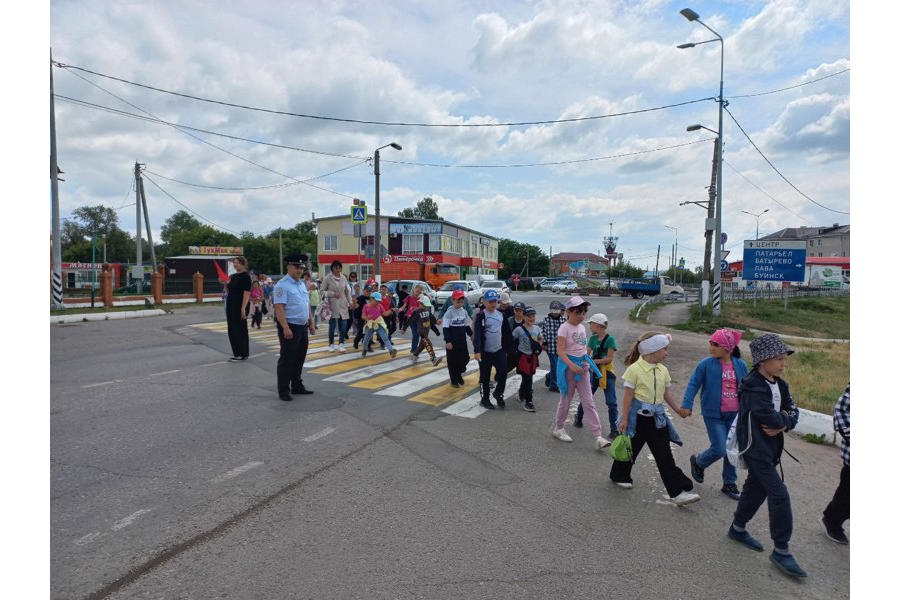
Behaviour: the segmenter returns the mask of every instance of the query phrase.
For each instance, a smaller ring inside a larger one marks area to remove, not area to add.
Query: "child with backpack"
[[[788,490],[776,467],[780,462],[784,446],[784,432],[793,429],[798,422],[799,412],[791,397],[787,383],[781,377],[789,355],[794,352],[775,334],[764,334],[750,343],[753,366],[750,372],[741,382],[739,390],[739,412],[736,425],[738,446],[748,474],[727,536],[759,553],[763,551],[763,545],[749,534],[745,527],[763,503],[768,502],[770,533],[775,546],[769,560],[782,572],[796,578],[805,578],[807,574],[789,551],[789,543],[792,533],[792,510]]]
[[[419,298],[420,303],[417,307],[413,309],[409,320],[410,326],[415,328],[414,332],[417,333],[418,344],[412,352],[410,356],[410,361],[415,363],[423,349],[426,349],[431,359],[432,365],[437,366],[441,361],[443,357],[436,357],[429,335],[433,322],[433,317],[432,304],[427,295],[421,294]],[[408,302],[414,295],[407,298]],[[416,290],[422,290],[418,285]]]
[[[666,403],[681,417],[687,416],[687,411],[678,406],[671,391],[672,380],[668,370],[662,363],[668,353],[671,336],[667,334],[648,332],[641,336],[623,362],[628,366],[623,375],[624,390],[622,410],[619,419],[618,430],[631,436],[633,461],[614,461],[609,476],[617,486],[627,489],[633,488],[631,472],[638,455],[645,444],[649,447],[665,488],[672,502],[680,507],[700,500],[700,496],[691,492],[694,484],[675,463],[670,444],[683,445],[665,410]]]
[[[549,365],[549,371],[545,377],[544,385],[552,392],[559,392],[556,382],[557,350],[557,333],[559,328],[565,320],[561,313],[564,309],[563,305],[559,300],[554,300],[550,302],[548,315],[541,322],[541,329],[543,340],[543,349],[547,354]]]
[[[523,403],[523,410],[530,412],[535,412],[533,401],[533,378],[538,366],[538,356],[541,351],[541,344],[543,340],[540,327],[535,324],[536,311],[532,306],[527,306],[522,310],[524,319],[523,323],[513,328],[512,334],[516,343],[518,360],[515,371],[521,376],[521,380],[518,395],[519,400]]]
[[[604,313],[596,313],[587,321],[592,335],[588,342],[588,347],[595,364],[599,367],[601,374],[600,378],[592,373],[591,384],[592,393],[596,394],[598,389],[603,389],[609,417],[610,431],[615,429],[618,417],[617,402],[615,387],[614,358],[617,347],[615,338],[607,333],[608,319]],[[582,424],[584,411],[580,402],[574,422],[574,426],[580,428]]]

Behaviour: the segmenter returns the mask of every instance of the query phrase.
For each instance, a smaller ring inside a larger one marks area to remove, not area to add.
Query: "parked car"
[[[466,280],[452,280],[445,283],[436,293],[435,308],[439,309],[447,302],[455,289],[459,286],[464,292],[467,300],[470,306],[477,306],[482,296],[483,291],[476,281]]]
[[[436,293],[427,282],[419,280],[392,280],[385,283],[399,305],[399,298],[397,293],[403,285],[407,285],[407,292],[411,294],[417,284],[423,286],[423,294],[429,297],[433,304],[436,302]]]
[[[563,280],[553,285],[552,290],[555,293],[573,293],[578,291],[579,287],[577,283],[573,280]]]
[[[509,288],[507,284],[504,280],[486,280],[482,282],[482,289],[485,290],[492,288],[497,290],[498,293],[502,293],[504,292],[508,293],[510,292]]]
[[[552,286],[559,282],[568,279],[564,277],[546,277],[540,284],[540,290],[552,290]]]

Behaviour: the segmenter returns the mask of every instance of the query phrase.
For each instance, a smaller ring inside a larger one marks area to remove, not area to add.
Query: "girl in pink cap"
[[[699,362],[686,388],[681,406],[690,416],[697,391],[701,392],[701,410],[711,447],[690,457],[691,473],[693,479],[699,483],[704,482],[704,470],[718,460],[723,460],[723,484],[721,491],[736,501],[741,497],[737,484],[737,470],[725,457],[725,443],[729,429],[739,409],[738,392],[741,380],[747,376],[749,370],[740,353],[738,345],[742,335],[739,331],[728,329],[718,329],[709,338],[709,356]]]

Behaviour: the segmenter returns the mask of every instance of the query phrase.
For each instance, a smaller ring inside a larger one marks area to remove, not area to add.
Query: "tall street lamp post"
[[[374,266],[374,278],[380,285],[381,281],[380,271],[381,257],[381,238],[380,205],[380,150],[389,147],[393,148],[398,151],[403,149],[400,144],[393,142],[377,148],[374,152],[375,194],[375,239]]]
[[[718,115],[718,144],[715,223],[715,258],[713,268],[713,315],[718,317],[721,313],[721,275],[722,215],[723,135],[723,113],[725,105],[724,92],[724,41],[722,36],[701,21],[698,14],[689,8],[684,8],[680,12],[687,20],[698,23],[713,34],[716,38],[694,43],[687,43],[679,45],[680,49],[692,48],[698,45],[716,41],[720,42],[720,78],[719,95],[717,101],[719,106]]]
[[[759,241],[759,218],[762,214],[766,213],[770,209],[765,209],[760,213],[756,214],[751,212],[742,210],[741,212],[756,217],[756,235],[755,239]]]
[[[673,251],[673,275],[674,283],[677,284],[678,282],[677,272],[678,256],[677,250],[678,248],[677,227],[670,226],[666,225],[665,227],[670,229],[675,232],[675,243]]]

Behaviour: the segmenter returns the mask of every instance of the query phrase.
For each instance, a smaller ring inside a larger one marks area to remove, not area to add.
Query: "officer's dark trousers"
[[[286,339],[281,325],[276,320],[280,349],[280,353],[277,365],[277,384],[279,396],[289,396],[292,390],[298,390],[303,386],[301,373],[308,349],[308,325],[288,324],[294,336],[290,339]]]

